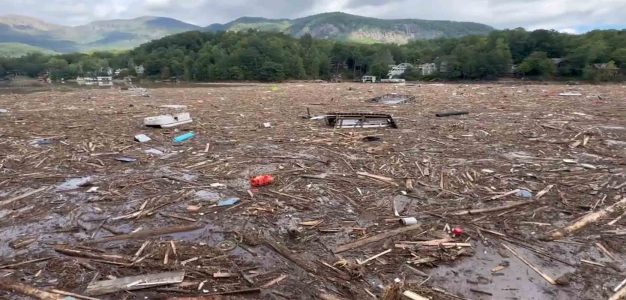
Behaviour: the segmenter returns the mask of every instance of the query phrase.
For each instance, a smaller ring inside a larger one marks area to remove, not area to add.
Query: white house
[[[408,68],[412,68],[413,66],[412,64],[408,63],[400,63],[402,64],[394,65],[390,65],[390,70],[387,75],[389,79],[402,76]]]
[[[428,76],[433,74],[437,71],[437,67],[435,63],[427,63],[419,65],[418,69],[421,71],[421,75],[424,76]]]
[[[135,71],[137,75],[143,75],[145,70],[143,65],[138,65],[140,66],[135,66]]]

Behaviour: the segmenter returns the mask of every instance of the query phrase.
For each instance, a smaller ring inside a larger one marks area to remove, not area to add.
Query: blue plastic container
[[[174,143],[180,143],[190,139],[194,137],[195,135],[195,133],[193,132],[189,132],[182,135],[178,136],[173,139]]]

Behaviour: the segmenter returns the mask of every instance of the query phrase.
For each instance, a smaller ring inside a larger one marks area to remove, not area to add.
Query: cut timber
[[[177,226],[145,230],[134,233],[119,235],[86,242],[88,244],[115,241],[130,239],[139,239],[175,233],[182,232],[192,231],[200,229],[205,227],[202,225],[188,225],[184,226]]]
[[[521,256],[511,248],[504,244],[500,244],[508,250],[515,256],[519,259],[534,271],[544,278],[547,281],[552,285],[556,285],[556,281],[552,278],[546,274],[544,273],[535,266],[529,262],[523,257]]]
[[[2,207],[10,204],[14,202],[33,195],[48,189],[48,187],[43,187],[38,189],[37,189],[12,198],[0,201],[0,207]]]
[[[514,202],[506,205],[488,208],[478,209],[469,210],[465,210],[459,211],[452,213],[452,215],[462,215],[475,214],[489,212],[504,210],[528,204],[533,203],[533,201],[517,201],[519,202]]]
[[[389,184],[394,186],[399,187],[399,184],[397,183],[391,178],[386,177],[372,174],[365,172],[357,172],[357,175],[363,176],[378,180]]]
[[[0,290],[3,290],[13,294],[14,295],[15,293],[24,295],[32,297],[37,299],[44,300],[60,300],[63,298],[55,294],[44,291],[28,285],[16,282],[10,282],[4,279],[0,279]]]
[[[604,208],[596,212],[590,213],[586,215],[580,219],[576,222],[564,228],[558,229],[548,234],[548,238],[553,240],[562,238],[575,232],[580,230],[586,226],[599,220],[617,211],[626,209],[626,198],[624,198],[610,206]]]
[[[123,291],[135,290],[170,284],[179,283],[184,280],[185,272],[181,271],[182,272],[168,272],[146,275],[133,276],[101,281],[90,283],[85,291],[85,294],[93,296],[101,295]]]
[[[375,242],[404,233],[420,229],[421,225],[420,224],[416,224],[410,226],[397,228],[392,230],[369,237],[365,238],[346,244],[339,246],[332,251],[335,253],[339,253],[358,248],[371,243]]]
[[[413,292],[408,290],[407,290],[402,293],[402,294],[405,299],[416,300],[429,300],[429,298],[424,297]]]

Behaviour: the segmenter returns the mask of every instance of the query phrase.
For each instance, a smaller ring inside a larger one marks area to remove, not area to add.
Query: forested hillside
[[[417,69],[409,70],[405,75],[407,79],[492,79],[511,76],[538,78],[579,78],[598,81],[621,80],[626,68],[626,30],[595,31],[582,35],[572,35],[543,30],[528,32],[521,29],[491,32],[488,36],[472,36],[460,38],[410,42],[406,45],[380,44],[371,45],[315,39],[308,34],[296,39],[285,34],[253,31],[227,32],[188,32],[170,36],[145,44],[129,52],[119,53],[98,52],[91,54],[71,54],[50,56],[34,54],[21,58],[0,59],[0,74],[9,72],[35,76],[48,70],[53,78],[71,78],[75,76],[98,73],[107,68],[126,69],[122,74],[134,75],[134,66],[142,65],[146,68],[143,76],[156,79],[167,79],[174,77],[184,80],[204,81],[239,80],[277,81],[289,79],[328,79],[340,74],[344,79],[357,78],[365,74],[386,76],[389,64],[409,62],[417,66],[426,63],[435,63],[437,71],[424,77]]]

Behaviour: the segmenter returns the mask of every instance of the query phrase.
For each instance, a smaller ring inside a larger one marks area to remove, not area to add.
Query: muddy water
[[[479,242],[475,248],[475,255],[464,259],[452,265],[441,265],[430,272],[431,284],[459,296],[463,295],[472,299],[580,299],[580,294],[584,292],[585,287],[572,283],[567,286],[553,286],[516,257],[506,250],[496,251],[497,247],[486,247]],[[549,276],[556,279],[568,273],[576,271],[575,269],[559,262],[550,262],[538,257],[531,251],[520,247],[510,245],[516,252]],[[572,252],[574,247],[564,247],[565,252]],[[566,258],[558,256],[562,259],[575,263],[572,257]],[[499,266],[507,266],[494,272],[491,271]],[[600,255],[594,255],[594,260],[601,260]]]

